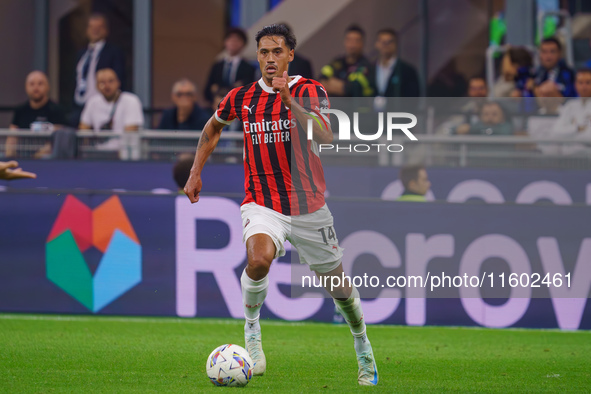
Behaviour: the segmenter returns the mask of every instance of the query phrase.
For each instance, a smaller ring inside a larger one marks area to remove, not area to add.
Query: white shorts
[[[321,273],[326,273],[336,268],[341,262],[343,250],[339,245],[337,236],[333,226],[333,217],[326,204],[316,212],[295,216],[287,216],[266,207],[253,203],[241,205],[241,211],[243,231],[243,242],[247,241],[250,236],[257,234],[266,234],[272,238],[276,248],[275,259],[285,255],[284,243],[286,239],[297,249],[300,259],[300,263],[309,265],[311,270]]]

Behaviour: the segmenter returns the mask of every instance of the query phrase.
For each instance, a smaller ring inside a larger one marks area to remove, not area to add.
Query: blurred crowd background
[[[181,154],[194,151],[199,132],[229,89],[260,79],[253,36],[264,25],[281,22],[294,31],[298,40],[295,59],[290,66],[290,74],[316,79],[324,84],[330,97],[403,98],[412,104],[422,121],[414,132],[424,135],[429,151],[414,152],[415,161],[430,164],[466,165],[467,159],[460,152],[513,152],[513,159],[525,157],[539,167],[542,159],[566,157],[574,168],[588,167],[591,150],[591,61],[591,3],[578,0],[394,0],[328,0],[323,2],[287,0],[3,0],[0,4],[3,61],[0,67],[0,158],[78,158],[138,160],[177,160]],[[220,144],[215,160],[234,162],[241,160],[241,127],[236,121]],[[484,146],[464,137],[481,136]],[[402,162],[378,159],[377,163],[397,165]],[[502,137],[491,144],[489,137]]]

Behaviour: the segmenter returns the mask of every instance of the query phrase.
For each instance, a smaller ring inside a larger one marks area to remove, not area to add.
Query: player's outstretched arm
[[[213,151],[219,140],[222,129],[225,125],[218,121],[212,116],[203,129],[197,148],[194,162],[191,171],[190,176],[185,186],[184,191],[192,203],[199,201],[199,194],[202,187],[201,172],[205,163]]]
[[[7,180],[30,178],[33,179],[37,177],[35,173],[24,171],[20,168],[18,168],[18,162],[14,161],[10,161],[8,162],[0,162],[0,179]]]

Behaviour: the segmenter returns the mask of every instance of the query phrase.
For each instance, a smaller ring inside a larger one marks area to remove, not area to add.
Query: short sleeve
[[[135,96],[129,96],[130,98],[126,106],[125,111],[124,127],[131,126],[136,126],[143,127],[144,123],[144,119],[142,106],[141,102],[138,97],[134,95]]]
[[[20,123],[19,125],[20,118],[19,114],[20,110],[20,106],[19,108],[16,108],[14,112],[11,124],[12,125],[16,126],[20,128]]]
[[[316,113],[322,117],[326,122],[330,123],[330,119],[326,114],[322,114],[320,111],[324,109],[330,109],[330,102],[327,93],[325,89],[321,84],[317,83],[318,84],[309,84],[304,86],[304,88],[299,91],[299,95],[302,103],[304,103],[303,107],[307,110]]]
[[[94,127],[92,120],[92,105],[93,101],[92,98],[88,100],[87,100],[82,111],[80,119],[80,123],[82,123],[91,127],[91,128],[95,128]]]
[[[214,114],[215,119],[219,122],[223,124],[229,125],[236,117],[236,113],[233,107],[234,97],[236,93],[236,88],[228,93],[220,103],[217,109]]]

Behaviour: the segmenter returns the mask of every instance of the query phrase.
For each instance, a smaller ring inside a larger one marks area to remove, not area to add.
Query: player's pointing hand
[[[282,77],[274,77],[272,81],[272,86],[274,91],[279,93],[282,101],[288,108],[291,108],[291,95],[289,89],[289,77],[287,71],[284,71]]]
[[[183,190],[193,204],[199,201],[199,194],[202,188],[202,181],[200,175],[194,176],[196,175],[191,174]]]
[[[29,178],[33,179],[36,178],[36,174],[29,172],[24,171],[20,168],[18,168],[18,162],[15,161],[3,162],[0,161],[0,179],[7,180],[20,179]]]

